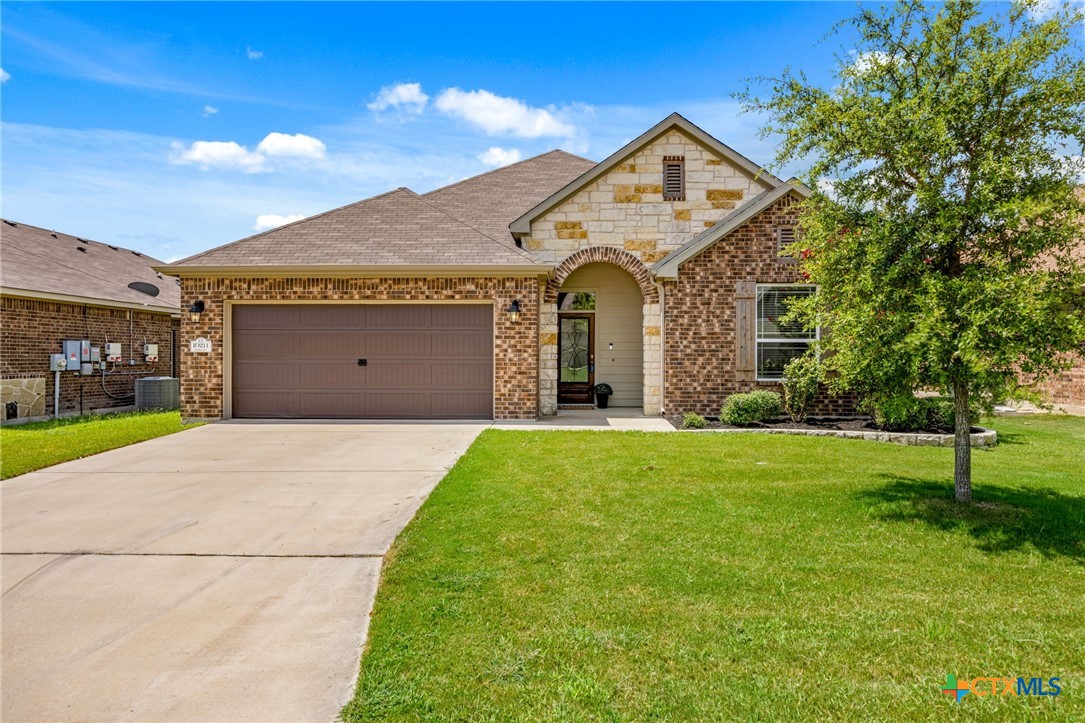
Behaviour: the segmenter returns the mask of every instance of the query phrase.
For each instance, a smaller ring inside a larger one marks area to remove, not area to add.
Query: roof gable
[[[480,230],[458,219],[407,188],[400,189],[335,209],[197,254],[174,264],[171,268],[198,267],[277,267],[322,266],[365,267],[401,266],[490,266],[503,265],[532,266],[537,263],[533,257],[509,243],[501,243]]]
[[[780,185],[784,182],[677,113],[672,114],[595,166],[540,202],[511,223],[509,227],[514,236],[523,236],[529,234],[534,220],[556,207],[580,190],[606,174],[640,149],[672,130],[677,130],[705,148],[725,159],[735,166],[738,170],[759,181],[769,190]]]
[[[654,265],[652,271],[656,278],[677,278],[679,267],[689,259],[699,254],[750,220],[780,199],[790,194],[802,199],[809,197],[810,190],[794,178],[787,182],[761,194],[701,233]]]

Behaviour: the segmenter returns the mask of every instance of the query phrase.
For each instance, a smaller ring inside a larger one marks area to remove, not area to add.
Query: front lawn
[[[1085,418],[994,419],[1002,441],[995,450],[974,453],[975,505],[965,508],[952,503],[952,449],[901,446],[852,440],[756,435],[486,431],[446,477],[394,545],[383,573],[356,696],[343,711],[346,719],[754,720],[1008,718],[1085,720]],[[1061,677],[1059,697],[965,697],[959,704],[939,692],[947,677]]]
[[[0,427],[0,478],[5,479],[56,464],[176,432],[192,425],[182,425],[179,412],[132,412],[71,418]]]

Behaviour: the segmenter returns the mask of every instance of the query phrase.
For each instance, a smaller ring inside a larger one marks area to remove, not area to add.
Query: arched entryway
[[[661,347],[659,294],[646,267],[632,254],[612,247],[592,247],[573,254],[561,263],[544,291],[540,319],[540,407],[543,414],[554,414],[560,406],[588,405],[592,403],[591,385],[605,382],[615,390],[610,403],[615,407],[638,407],[648,414],[659,414]]]

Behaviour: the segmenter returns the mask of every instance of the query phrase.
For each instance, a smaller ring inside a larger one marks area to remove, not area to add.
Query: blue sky
[[[170,261],[250,234],[287,218],[312,214],[404,185],[420,192],[557,147],[599,160],[674,110],[760,163],[772,159],[773,142],[758,138],[759,118],[741,114],[731,97],[751,76],[776,74],[787,65],[804,69],[813,80],[829,82],[834,55],[848,55],[848,34],[824,40],[832,24],[855,13],[856,3],[557,4],[271,3],[2,3],[2,216],[144,251]]]

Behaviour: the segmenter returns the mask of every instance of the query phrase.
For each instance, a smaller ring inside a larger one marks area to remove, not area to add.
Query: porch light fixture
[[[201,317],[202,312],[205,310],[205,303],[201,300],[197,300],[188,308],[189,318],[192,323],[198,323]]]
[[[512,323],[518,323],[521,315],[521,306],[519,300],[513,300],[506,310]]]

